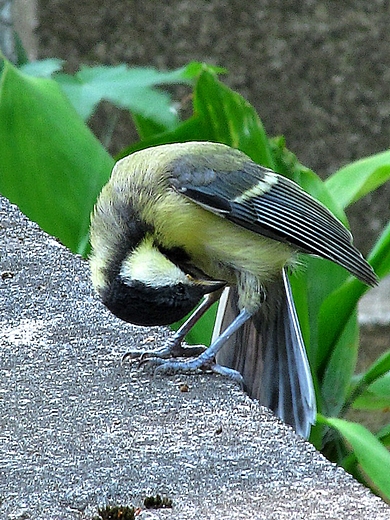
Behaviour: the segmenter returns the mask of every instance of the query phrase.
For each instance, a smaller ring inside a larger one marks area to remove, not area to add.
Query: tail
[[[284,270],[283,278],[267,286],[265,301],[257,313],[241,327],[223,347],[217,356],[217,363],[239,371],[243,377],[246,392],[252,397],[259,400],[260,404],[269,408],[281,419],[292,426],[299,435],[308,438],[311,426],[315,421],[316,411],[315,396],[312,378],[287,275]],[[213,336],[219,335],[233,320],[239,314],[237,289],[230,288],[227,298],[220,304]]]

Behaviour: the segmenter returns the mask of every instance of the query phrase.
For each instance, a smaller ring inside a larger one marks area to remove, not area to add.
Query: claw
[[[223,376],[239,384],[243,389],[243,377],[238,371],[217,364],[214,359],[203,358],[201,356],[194,359],[187,361],[166,360],[158,358],[149,358],[144,362],[149,362],[156,367],[155,370],[155,374],[184,374],[193,373],[199,370],[212,372]]]
[[[129,351],[122,356],[121,362],[123,363],[127,361],[127,360],[131,360],[139,358],[143,353],[144,352],[136,351]]]
[[[139,359],[141,365],[149,359],[154,358],[167,359],[171,357],[195,357],[200,355],[206,350],[206,346],[200,345],[189,346],[183,347],[181,344],[171,340],[167,342],[164,346],[159,349],[154,350],[132,351],[125,353],[122,358],[122,363],[129,360]]]

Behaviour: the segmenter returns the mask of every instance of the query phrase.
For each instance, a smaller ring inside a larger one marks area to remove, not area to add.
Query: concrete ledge
[[[390,519],[390,508],[339,468],[331,464],[309,444],[229,383],[213,375],[186,377],[189,392],[180,392],[178,378],[155,378],[145,371],[120,363],[121,355],[131,347],[158,344],[167,333],[164,329],[133,328],[118,321],[105,310],[92,293],[87,263],[73,255],[29,221],[13,206],[1,198],[0,203],[1,266],[0,297],[1,310],[0,349],[0,517],[10,519],[90,519],[105,503],[142,506],[144,496],[159,494],[173,499],[173,509],[143,510],[140,519],[354,519]]]

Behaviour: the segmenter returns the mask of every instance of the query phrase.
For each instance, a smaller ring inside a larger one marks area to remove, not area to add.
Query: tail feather
[[[250,396],[259,400],[261,404],[269,408],[285,422],[293,426],[297,433],[307,438],[310,433],[310,427],[314,423],[316,413],[315,396],[311,374],[287,275],[284,271],[283,278],[267,286],[265,301],[259,310],[223,347],[217,356],[217,363],[238,370],[243,376],[245,389]],[[230,288],[228,294],[221,299],[214,335],[219,335],[239,314],[237,289]]]

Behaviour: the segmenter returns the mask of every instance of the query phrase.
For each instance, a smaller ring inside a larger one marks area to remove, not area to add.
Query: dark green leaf
[[[321,367],[336,345],[343,333],[345,327],[355,310],[358,300],[368,289],[366,286],[356,279],[349,278],[345,283],[335,290],[325,299],[320,307],[318,318],[318,343],[321,347],[318,353],[317,366]]]
[[[364,379],[365,384],[369,384],[373,382],[380,377],[382,377],[385,373],[390,371],[390,349],[381,355],[369,368],[363,376],[363,381]]]
[[[205,70],[199,77],[194,94],[194,112],[200,119],[203,128],[207,128],[208,135],[204,138],[214,141],[223,143],[239,149],[246,153],[257,163],[270,167],[274,166],[272,154],[264,128],[258,115],[252,106],[240,95],[221,83],[214,75]]]
[[[194,115],[186,121],[180,124],[172,131],[151,137],[126,148],[117,156],[120,158],[137,150],[164,143],[183,142],[193,140],[199,140],[221,142],[240,149],[246,153],[255,161],[266,166],[273,166],[273,159],[270,146],[263,126],[255,110],[244,98],[221,83],[209,69],[204,67],[197,81],[194,92]]]
[[[86,249],[88,241],[89,215],[97,195],[109,176],[113,163],[112,159],[75,112],[54,80],[30,77],[17,70],[7,61],[2,77],[0,88],[0,192],[19,206],[22,211],[49,233],[57,237],[73,251],[83,253]]]

